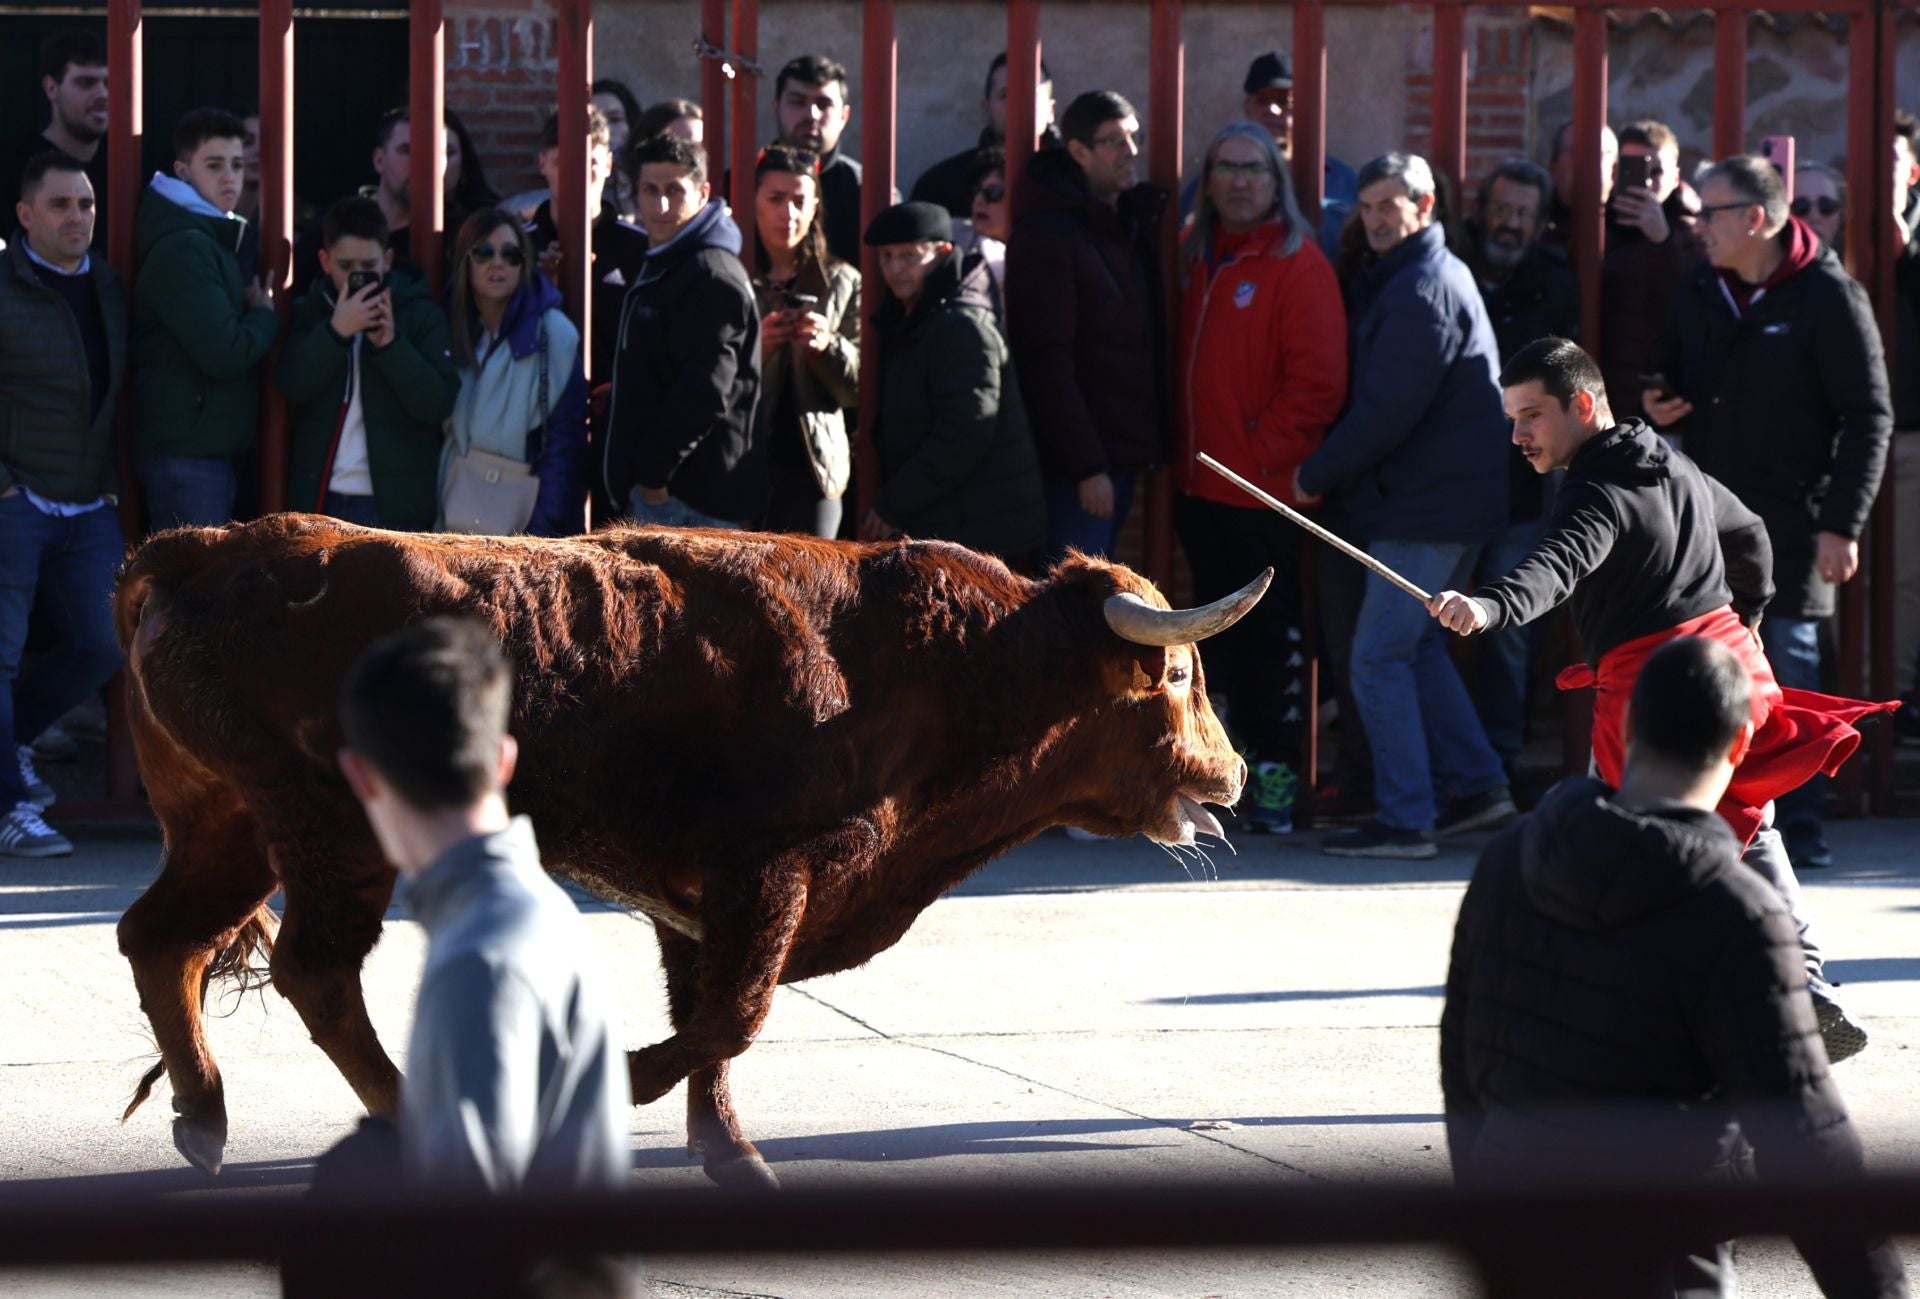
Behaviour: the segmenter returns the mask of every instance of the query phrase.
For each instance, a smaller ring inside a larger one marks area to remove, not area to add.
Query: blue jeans
[[[328,516],[350,523],[373,528],[382,527],[373,495],[345,494],[328,489],[324,496],[322,512]]]
[[[1482,638],[1475,682],[1480,717],[1490,746],[1509,769],[1521,754],[1525,740],[1528,688],[1545,618],[1524,625],[1504,627]],[[1527,557],[1543,531],[1544,519],[1510,525],[1500,539],[1484,548],[1472,570],[1476,586],[1500,578],[1513,571]]]
[[[1058,561],[1071,548],[1099,557],[1110,557],[1129,512],[1138,481],[1138,473],[1110,473],[1113,486],[1114,507],[1111,519],[1099,519],[1081,508],[1078,483],[1069,479],[1046,477],[1042,482],[1047,518],[1047,528],[1042,563],[1048,565]]]
[[[54,721],[98,691],[122,664],[110,608],[116,573],[125,549],[117,514],[111,504],[72,518],[57,518],[41,512],[21,493],[0,498],[0,815],[25,798],[14,756],[16,744],[29,743]],[[55,637],[55,644],[23,673],[21,660],[36,596]]]
[[[1375,795],[1381,823],[1402,830],[1432,830],[1443,798],[1475,796],[1505,784],[1506,778],[1448,653],[1443,632],[1422,603],[1370,572],[1356,625],[1351,667],[1352,689],[1372,751]],[[1376,540],[1368,553],[1430,593],[1460,586],[1471,571],[1478,545]]]
[[[150,527],[155,531],[180,526],[218,526],[231,522],[237,483],[232,460],[224,457],[163,455],[143,457],[136,461],[136,473],[145,497]]]
[[[1819,634],[1821,620],[1769,615],[1762,620],[1761,635],[1766,655],[1778,682],[1783,687],[1819,691],[1822,685]],[[1816,775],[1801,786],[1776,800],[1778,818],[1782,831],[1803,825],[1819,826],[1823,820],[1828,777]]]
[[[702,513],[671,495],[667,501],[657,505],[647,503],[642,499],[639,488],[635,487],[631,492],[630,505],[636,524],[681,527],[703,527],[740,530],[744,527],[743,523],[721,519]]]

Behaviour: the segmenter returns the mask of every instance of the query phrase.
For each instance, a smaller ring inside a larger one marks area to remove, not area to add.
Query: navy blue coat
[[[1477,285],[1468,267],[1445,248],[1442,229],[1431,226],[1408,238],[1355,277],[1349,288],[1350,390],[1348,407],[1321,447],[1300,469],[1301,484],[1311,495],[1336,495],[1359,539],[1484,543],[1501,535],[1508,523],[1510,433],[1498,385],[1499,356],[1495,337]]]

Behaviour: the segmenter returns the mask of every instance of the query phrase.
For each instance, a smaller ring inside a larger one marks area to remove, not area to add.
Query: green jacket
[[[437,483],[445,419],[452,413],[460,380],[448,350],[449,324],[416,273],[397,267],[390,279],[396,327],[394,340],[382,349],[361,343],[361,400],[376,507],[384,527],[407,530],[430,530],[437,514]],[[317,511],[332,470],[335,433],[342,415],[352,346],[329,325],[335,302],[333,283],[323,276],[315,281],[313,292],[296,304],[276,373],[276,385],[289,402],[290,434],[287,507],[294,511]]]
[[[259,366],[277,340],[279,321],[271,308],[249,308],[236,252],[246,228],[245,222],[191,212],[150,186],[142,196],[136,226],[139,266],[132,330],[131,444],[135,455],[233,456],[247,449],[255,440],[259,419]]]

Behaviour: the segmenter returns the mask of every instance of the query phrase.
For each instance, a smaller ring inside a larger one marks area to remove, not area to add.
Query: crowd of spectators
[[[700,108],[682,99],[646,104],[618,80],[595,81],[588,119],[591,355],[559,304],[560,241],[551,210],[563,124],[550,113],[536,155],[546,188],[502,199],[456,115],[445,123],[445,291],[436,302],[411,256],[411,120],[396,107],[373,127],[367,186],[319,209],[301,203],[290,314],[258,274],[258,114],[201,108],[176,124],[173,167],[150,178],[137,213],[139,292],[130,314],[102,261],[61,262],[56,243],[101,231],[107,77],[100,41],[80,33],[48,42],[42,69],[49,125],[4,151],[8,184],[25,180],[0,295],[10,352],[9,404],[27,424],[0,463],[1,510],[76,531],[86,505],[118,498],[115,462],[91,443],[124,387],[134,468],[150,527],[216,524],[250,511],[264,364],[291,410],[287,504],[375,527],[570,534],[593,519],[960,540],[1036,573],[1071,550],[1110,556],[1150,471],[1174,469],[1177,531],[1200,599],[1233,590],[1270,563],[1280,576],[1272,596],[1209,654],[1213,695],[1250,762],[1243,828],[1291,828],[1317,653],[1341,720],[1321,811],[1373,817],[1326,845],[1339,854],[1428,856],[1439,836],[1500,821],[1529,800],[1518,774],[1545,637],[1540,626],[1504,627],[1460,659],[1400,593],[1324,552],[1308,610],[1298,531],[1192,461],[1204,450],[1433,590],[1493,581],[1537,541],[1553,489],[1508,441],[1496,374],[1533,339],[1578,336],[1581,304],[1570,255],[1572,128],[1557,130],[1545,165],[1517,157],[1492,167],[1467,203],[1423,157],[1390,149],[1358,170],[1328,158],[1317,213],[1293,190],[1292,60],[1281,50],[1250,60],[1240,117],[1220,130],[1177,197],[1140,178],[1139,114],[1116,92],[1061,96],[1043,65],[1029,161],[1008,171],[1006,56],[986,68],[978,145],[937,161],[869,228],[861,229],[861,167],[840,148],[855,113],[846,68],[823,54],[791,59],[770,82],[778,135],[756,159],[750,211],[733,211],[703,149]],[[1689,178],[1675,132],[1649,119],[1602,133],[1601,362],[1617,419],[1648,418],[1769,521],[1782,591],[1763,628],[1783,682],[1818,685],[1835,586],[1851,577],[1886,454],[1917,461],[1900,475],[1902,540],[1920,546],[1920,437],[1920,383],[1920,243],[1913,240],[1914,127],[1904,115],[1895,134],[1901,293],[1889,366],[1860,291],[1836,260],[1849,192],[1844,171],[1804,159],[1790,179],[1738,158]],[[13,682],[1,727],[0,805],[24,809],[12,851],[58,850],[33,762],[65,744],[56,719],[98,681],[42,692],[22,662],[28,635],[86,647],[94,633],[47,591],[73,589],[68,551],[9,545],[21,593],[0,606],[0,672]],[[1913,692],[1920,649],[1920,565],[1902,567],[1895,642],[1901,690]],[[853,432],[862,382],[874,384],[879,475],[855,516]],[[1814,784],[1780,811],[1797,864],[1829,861]],[[1169,312],[1161,259],[1165,221],[1179,220],[1179,311]],[[58,654],[62,672],[107,672],[109,655]],[[861,285],[862,244],[878,247],[883,283]],[[860,374],[865,329],[877,331],[879,374]],[[112,510],[90,518],[102,556]]]

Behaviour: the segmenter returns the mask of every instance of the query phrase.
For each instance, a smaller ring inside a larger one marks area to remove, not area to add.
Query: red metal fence
[[[1851,206],[1846,244],[1851,270],[1869,290],[1890,339],[1893,267],[1891,167],[1860,159],[1890,159],[1895,105],[1894,24],[1899,10],[1920,8],[1920,0],[1693,0],[1715,15],[1714,154],[1723,157],[1745,148],[1747,33],[1753,11],[1804,12],[1849,18],[1847,152],[1858,197]],[[1643,0],[1567,0],[1574,26],[1574,252],[1588,346],[1600,342],[1599,300],[1603,226],[1600,129],[1607,116],[1607,15],[1656,8]],[[729,37],[727,0],[699,0],[702,44],[732,57],[701,60],[701,88],[707,143],[718,172],[731,144],[736,209],[745,210],[757,142],[754,125],[764,91],[755,61],[759,0],[733,0]],[[292,191],[290,160],[293,13],[290,0],[265,0],[261,7],[263,269],[283,293],[290,281]],[[1892,694],[1893,466],[1890,459],[1865,549],[1871,596],[1857,579],[1843,590],[1838,669],[1843,694]],[[441,149],[421,146],[445,106],[443,0],[415,0],[410,11],[414,255],[437,289],[441,271]],[[109,0],[109,44],[113,76],[109,255],[131,281],[141,135],[141,7],[137,0]],[[897,0],[863,0],[863,224],[883,206],[895,176]],[[1325,9],[1402,4],[1404,0],[1295,0],[1292,6],[1295,101],[1294,172],[1309,212],[1322,197],[1327,113]],[[1465,30],[1468,7],[1503,7],[1490,0],[1430,0],[1434,53],[1432,159],[1458,185],[1465,180],[1469,84]],[[1180,183],[1183,86],[1182,0],[1136,0],[1151,10],[1150,99],[1146,146],[1153,181],[1177,192]],[[1031,148],[1043,35],[1043,0],[1007,0],[1009,172],[1017,172]],[[584,333],[590,257],[572,252],[587,247],[590,217],[582,200],[587,162],[584,132],[562,132],[557,216],[564,250],[562,292]],[[593,0],[551,0],[556,14],[562,120],[584,120],[592,76]],[[1145,494],[1146,572],[1168,585],[1174,567],[1170,476],[1155,474]],[[286,412],[269,390],[263,431],[262,498],[269,509],[284,505]],[[1881,726],[1869,748],[1871,809],[1879,815],[1892,810],[1892,734]],[[132,806],[138,789],[124,727],[114,727],[109,798],[115,807]],[[858,478],[868,491],[876,481],[869,384],[863,386]],[[1855,811],[1861,806],[1863,765],[1856,760],[1841,779],[1841,797]],[[1867,679],[1869,597],[1872,605],[1871,681]],[[128,502],[129,533],[137,526],[137,510]],[[862,270],[878,282],[871,253]],[[1169,301],[1178,303],[1169,262]],[[1204,0],[1214,6],[1251,0]]]

